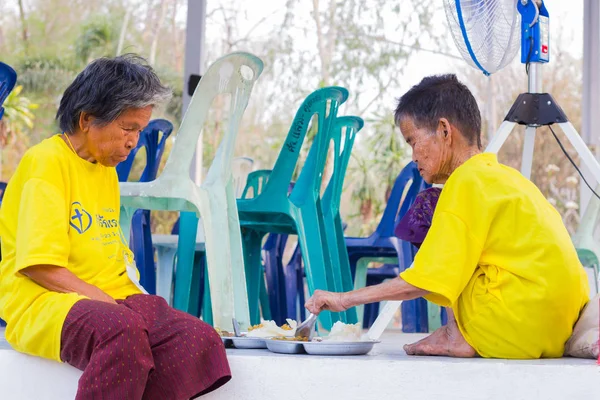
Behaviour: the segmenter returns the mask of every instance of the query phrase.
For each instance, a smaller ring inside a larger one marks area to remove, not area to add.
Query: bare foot
[[[418,355],[443,356],[469,358],[476,357],[478,353],[466,341],[459,330],[455,320],[449,320],[448,324],[439,328],[427,337],[415,343],[405,345],[404,349],[408,355]]]

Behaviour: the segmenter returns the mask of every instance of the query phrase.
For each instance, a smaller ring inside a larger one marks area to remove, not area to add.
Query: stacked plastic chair
[[[146,157],[146,164],[138,181],[143,182],[149,182],[156,179],[161,158],[164,152],[167,139],[173,131],[173,124],[163,119],[157,119],[151,121],[141,133],[136,148],[132,150],[127,159],[119,164],[116,168],[120,182],[126,182],[129,177],[134,160],[140,149],[145,147]],[[132,216],[130,246],[134,253],[136,264],[140,273],[140,284],[151,294],[156,294],[156,276],[151,235],[150,210],[137,210]]]
[[[223,57],[210,66],[202,78],[186,112],[164,169],[155,181],[144,183],[121,183],[122,224],[125,234],[129,231],[130,219],[135,209],[149,209],[188,212],[181,215],[179,230],[177,274],[173,304],[179,310],[189,310],[198,216],[202,216],[201,220],[206,238],[206,252],[214,325],[222,329],[232,330],[232,318],[237,318],[243,330],[250,324],[244,264],[239,222],[231,170],[231,164],[240,122],[249,100],[254,84],[262,72],[263,64],[260,59],[248,53],[238,52]],[[204,182],[200,186],[192,180],[189,173],[195,150],[213,99],[222,94],[230,95],[229,113],[226,130]]]
[[[321,180],[334,128],[338,107],[346,101],[348,94],[346,89],[339,87],[329,87],[315,91],[305,99],[295,117],[285,142],[267,182],[261,193],[252,199],[238,201],[238,206],[241,226],[244,230],[244,246],[249,299],[253,322],[259,318],[259,304],[260,282],[263,278],[261,264],[261,244],[264,235],[271,232],[289,234],[297,234],[301,246],[309,289],[311,293],[317,289],[333,290],[334,280],[328,245],[323,224],[320,197]],[[316,133],[307,158],[294,187],[288,196],[288,191],[310,123],[315,114],[317,118]],[[324,311],[319,317],[322,326],[327,330],[339,316]]]

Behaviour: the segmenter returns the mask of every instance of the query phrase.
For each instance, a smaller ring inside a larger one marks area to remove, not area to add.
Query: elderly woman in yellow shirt
[[[125,160],[138,141],[140,133],[148,123],[155,105],[168,98],[171,92],[162,85],[152,68],[140,56],[124,55],[112,59],[104,58],[93,61],[75,79],[63,94],[57,116],[62,132],[43,141],[27,151],[8,185],[0,212],[0,233],[3,259],[0,264],[0,317],[7,322],[6,339],[16,350],[36,356],[65,362],[83,371],[78,387],[76,399],[189,399],[216,389],[230,380],[231,374],[222,341],[214,329],[198,319],[168,306],[164,299],[146,294],[139,284],[132,254],[125,241],[119,223],[120,196],[115,165]]]
[[[589,289],[586,276],[560,215],[544,197],[535,185],[513,169],[498,163],[496,155],[481,152],[481,117],[476,101],[466,86],[459,82],[455,75],[428,76],[402,96],[395,111],[395,121],[413,152],[413,159],[425,181],[444,185],[434,212],[430,228],[411,268],[401,273],[399,277],[381,284],[345,293],[316,291],[305,305],[313,314],[325,310],[340,311],[356,305],[385,300],[406,300],[422,297],[448,308],[449,323],[417,343],[405,346],[406,354],[462,357],[527,358],[560,357],[581,311],[588,300]]]

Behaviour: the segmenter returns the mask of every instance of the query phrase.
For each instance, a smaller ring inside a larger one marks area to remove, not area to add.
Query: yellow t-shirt
[[[560,215],[544,197],[536,186],[512,168],[499,164],[494,154],[485,153],[473,157],[453,172],[444,187],[435,210],[431,227],[414,261],[414,265],[399,276],[409,283],[430,292],[425,298],[440,305],[452,307],[459,327],[466,340],[483,357],[522,358],[560,357],[580,312],[588,300],[588,281]]]
[[[71,307],[79,300],[85,297],[75,293],[60,293],[47,290],[18,271],[33,265],[53,265],[67,268],[81,279],[100,288],[116,299],[123,299],[130,295],[142,293],[126,274],[126,265],[133,262],[132,254],[126,245],[118,222],[120,205],[118,179],[115,169],[88,162],[77,156],[59,136],[55,135],[28,150],[21,161],[6,190],[0,213],[0,234],[2,249],[2,260],[0,264],[0,317],[7,322],[6,339],[17,351],[60,361],[60,343],[63,323]]]

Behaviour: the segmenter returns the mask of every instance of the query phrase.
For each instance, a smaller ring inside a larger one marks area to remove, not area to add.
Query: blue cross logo
[[[92,223],[92,218],[90,214],[85,210],[79,202],[74,202],[71,206],[71,214],[69,224],[80,234],[86,232],[90,227]]]

